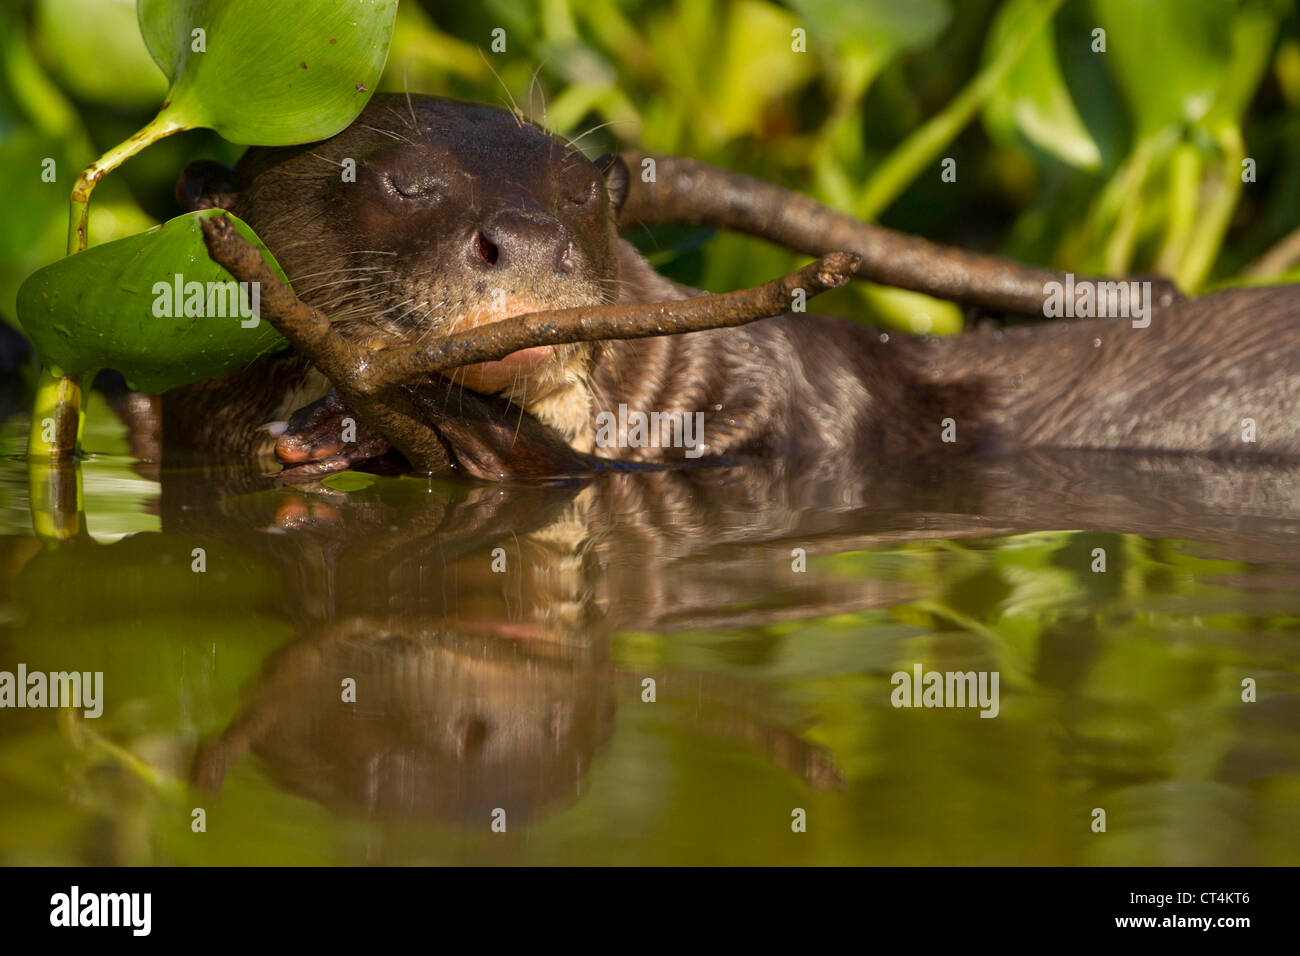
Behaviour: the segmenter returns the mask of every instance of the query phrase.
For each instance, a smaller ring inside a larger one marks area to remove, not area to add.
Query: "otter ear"
[[[620,155],[611,153],[603,155],[595,161],[595,165],[601,170],[612,207],[617,215],[626,201],[629,189],[630,175],[626,165]]]
[[[199,160],[192,163],[183,171],[176,184],[175,196],[180,206],[188,212],[211,208],[230,209],[239,196],[239,175],[235,170],[218,162],[207,160]]]

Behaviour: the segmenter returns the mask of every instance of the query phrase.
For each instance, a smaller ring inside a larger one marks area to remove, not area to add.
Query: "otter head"
[[[298,147],[249,149],[234,170],[206,161],[191,165],[178,182],[177,197],[187,209],[226,207],[249,223],[267,244],[302,299],[332,317],[343,334],[377,348],[425,340],[523,313],[617,301],[619,284],[616,215],[627,191],[627,170],[615,156],[593,162],[546,131],[496,107],[429,97],[377,94],[353,124],[330,140]],[[586,375],[591,353],[589,345],[524,349],[503,359],[457,370],[452,380],[478,391],[506,395],[579,444],[590,417]]]

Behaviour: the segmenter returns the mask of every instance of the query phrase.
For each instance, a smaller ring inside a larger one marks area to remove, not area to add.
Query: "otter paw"
[[[330,390],[323,398],[293,413],[277,440],[274,453],[284,468],[280,476],[287,481],[304,480],[347,469],[355,464],[380,457],[391,449],[388,441],[362,421],[335,390]]]

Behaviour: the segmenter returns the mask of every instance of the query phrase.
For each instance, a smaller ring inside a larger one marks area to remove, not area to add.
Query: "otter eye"
[[[385,175],[384,183],[386,188],[393,194],[405,199],[436,200],[439,196],[438,183],[431,177],[408,178],[396,177],[391,173]]]
[[[573,205],[578,206],[586,205],[596,199],[599,194],[599,184],[595,182],[591,182],[586,187],[584,191],[572,195],[568,198],[568,202]]]

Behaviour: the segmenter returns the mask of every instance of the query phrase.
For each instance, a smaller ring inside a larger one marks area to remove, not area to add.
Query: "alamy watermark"
[[[63,707],[82,708],[85,718],[99,718],[103,709],[103,672],[28,672],[25,663],[18,663],[17,672],[0,671],[0,708],[59,708]]]
[[[1152,294],[1150,281],[1126,280],[1076,280],[1073,273],[1066,273],[1064,283],[1054,280],[1046,282],[1043,287],[1044,300],[1043,315],[1048,318],[1132,318],[1132,328],[1147,328],[1151,321]]]
[[[83,893],[77,885],[72,885],[68,893],[56,893],[51,898],[50,925],[56,927],[129,927],[135,936],[148,936],[151,931],[151,892],[113,893]]]
[[[703,453],[704,412],[645,412],[628,409],[627,404],[619,404],[617,412],[603,411],[596,415],[597,432],[594,445],[599,448],[683,448],[686,458],[699,458]]]
[[[177,272],[171,281],[160,281],[154,284],[151,290],[154,296],[152,314],[156,317],[238,317],[242,328],[255,328],[260,320],[260,286],[259,282],[213,281],[204,282],[192,281],[186,282],[182,273]]]
[[[909,708],[913,707],[980,708],[980,718],[994,718],[1000,712],[999,683],[999,672],[952,672],[924,671],[921,663],[915,663],[912,672],[896,671],[891,678],[894,689],[891,694],[891,704],[896,708]]]

